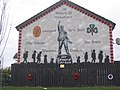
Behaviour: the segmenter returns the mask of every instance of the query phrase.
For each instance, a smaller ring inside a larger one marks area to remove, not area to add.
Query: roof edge
[[[107,25],[111,27],[112,27],[112,31],[114,29],[116,24],[113,22],[97,14],[93,12],[78,5],[68,0],[59,0],[61,1],[57,2],[49,7],[45,9],[39,13],[33,16],[27,20],[15,27],[17,30],[18,31],[23,28],[27,26],[37,20],[41,18],[47,14],[51,12],[57,8],[65,4],[66,5],[70,7],[79,11],[81,9],[83,10],[81,12],[84,14],[89,13],[91,18],[94,18],[95,16],[101,19],[97,20],[101,22],[103,21],[107,21],[110,25]]]

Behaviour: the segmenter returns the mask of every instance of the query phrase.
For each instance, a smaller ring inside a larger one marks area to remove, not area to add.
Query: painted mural
[[[28,62],[47,63],[81,63],[83,62],[88,63],[86,62],[93,63],[109,63],[110,59],[110,47],[109,30],[109,26],[106,25],[82,13],[65,5],[62,5],[50,13],[46,15],[40,19],[35,22],[24,28],[23,28],[22,32],[21,47],[21,52],[20,56],[21,62],[25,62],[24,63]]]

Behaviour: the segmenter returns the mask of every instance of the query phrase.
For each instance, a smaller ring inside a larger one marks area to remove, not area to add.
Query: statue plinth
[[[63,54],[58,54],[57,56],[56,63],[59,64],[63,64],[61,63],[67,64],[71,64],[72,62],[72,58],[70,54],[69,55]]]

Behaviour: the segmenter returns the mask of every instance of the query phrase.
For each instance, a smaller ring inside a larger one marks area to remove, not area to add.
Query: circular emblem
[[[40,26],[35,26],[33,30],[33,36],[35,37],[39,37],[41,34],[41,30]]]
[[[108,74],[108,79],[111,80],[112,80],[114,76],[112,75],[114,74]]]

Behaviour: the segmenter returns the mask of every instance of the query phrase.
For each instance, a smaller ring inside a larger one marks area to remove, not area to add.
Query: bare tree
[[[9,23],[9,12],[7,11],[8,9],[7,5],[8,7],[8,1],[10,0],[0,0],[0,90],[2,90],[2,77],[3,73],[2,75],[3,61],[5,59],[1,59],[4,57],[2,57],[6,46],[7,44],[7,43],[10,33],[12,25],[12,23]]]
[[[0,50],[1,48],[0,55],[0,59],[1,57],[2,56],[6,46],[10,33],[12,25],[11,21],[9,19],[9,14],[8,1],[10,0],[0,0]]]

